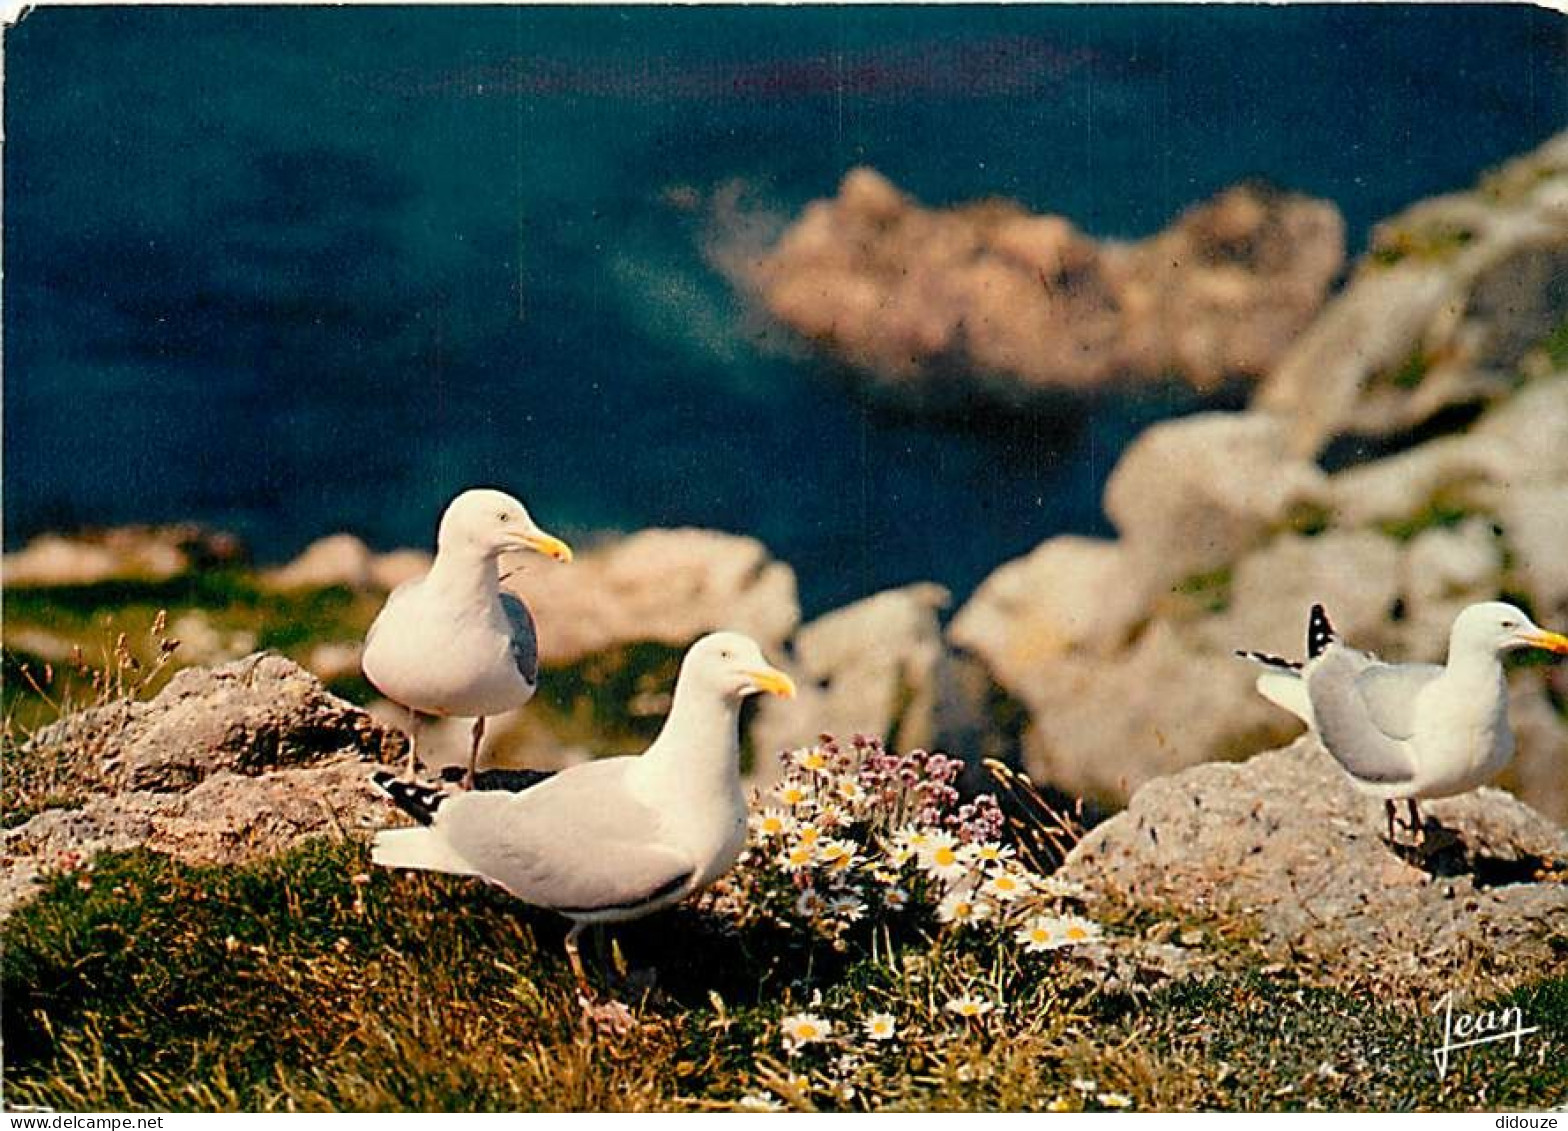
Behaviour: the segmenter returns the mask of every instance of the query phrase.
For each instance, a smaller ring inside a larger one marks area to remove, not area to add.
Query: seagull
[[[757,643],[744,635],[726,632],[707,635],[691,646],[681,664],[670,712],[655,742],[641,755],[606,758],[570,767],[516,791],[480,790],[451,794],[377,771],[370,780],[420,826],[377,833],[371,859],[380,866],[481,877],[528,903],[561,913],[572,922],[564,944],[580,988],[588,986],[576,942],[586,925],[633,920],[672,905],[715,881],[734,865],[745,843],[747,807],[740,781],[738,720],[742,700],[761,691],[791,699],[796,691],[788,676],[767,664]]]
[[[538,648],[533,616],[520,598],[499,588],[498,558],[507,551],[532,550],[564,563],[572,561],[572,551],[563,541],[541,530],[518,499],[494,489],[471,489],[457,496],[447,507],[439,525],[436,556],[427,574],[395,588],[367,632],[361,667],[368,680],[387,697],[410,711],[407,780],[415,778],[418,715],[475,717],[464,788],[471,788],[486,717],[521,707],[533,697],[538,681]]]
[[[1308,659],[1303,665],[1256,651],[1237,654],[1265,666],[1256,683],[1259,694],[1304,720],[1361,791],[1383,799],[1393,842],[1396,798],[1407,800],[1411,830],[1422,828],[1417,799],[1449,796],[1473,790],[1502,770],[1512,758],[1515,741],[1507,718],[1507,688],[1501,661],[1503,653],[1527,647],[1568,655],[1568,637],[1539,628],[1522,610],[1503,602],[1483,602],[1461,610],[1452,627],[1446,665],[1408,663],[1390,664],[1341,642],[1321,605],[1312,606],[1308,632]]]

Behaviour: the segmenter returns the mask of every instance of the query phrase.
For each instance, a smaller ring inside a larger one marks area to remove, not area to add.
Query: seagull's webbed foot
[[[565,947],[577,986],[577,999],[585,1026],[594,1033],[610,1036],[622,1036],[636,1028],[637,1022],[635,1016],[627,1006],[614,999],[599,1001],[587,977],[580,953],[577,940],[586,924],[575,923],[566,936]]]

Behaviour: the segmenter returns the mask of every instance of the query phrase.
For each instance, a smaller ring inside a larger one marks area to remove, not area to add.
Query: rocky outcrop
[[[193,568],[240,564],[247,558],[246,548],[236,537],[189,524],[159,527],[129,526],[69,535],[42,534],[18,551],[4,555],[0,568],[6,587],[84,585],[120,580],[159,581],[183,574]]]
[[[583,554],[570,568],[536,569],[532,563],[522,564],[506,583],[528,603],[540,628],[541,661],[547,667],[567,664],[629,643],[654,642],[681,648],[707,632],[727,629],[751,634],[767,652],[776,651],[793,633],[801,618],[792,568],[771,558],[763,544],[755,539],[699,529],[649,529]]]
[[[1401,994],[1439,994],[1461,977],[1497,987],[1568,970],[1568,834],[1503,791],[1488,789],[1424,805],[1427,843],[1423,851],[1389,846],[1381,801],[1361,795],[1314,740],[1305,739],[1239,764],[1206,764],[1151,782],[1134,795],[1128,809],[1090,832],[1072,851],[1059,876],[1085,886],[1101,913],[1127,908],[1235,924],[1229,933],[1249,937],[1311,981],[1356,985]]]
[[[1557,363],[1552,345],[1568,320],[1568,137],[1567,132],[1493,174],[1473,192],[1426,200],[1377,227],[1372,249],[1348,284],[1282,357],[1259,388],[1256,406],[1290,419],[1294,450],[1311,454],[1339,435],[1382,436],[1409,431],[1455,405],[1489,402],[1509,394],[1521,373],[1533,375]]]
[[[798,695],[794,701],[769,700],[761,704],[750,731],[753,749],[760,755],[756,772],[766,774],[778,768],[774,753],[814,742],[822,733],[875,735],[898,749],[930,748],[936,739],[936,713],[944,651],[938,613],[948,605],[949,595],[941,586],[925,583],[884,592],[832,612],[802,627],[793,640],[793,660],[782,665],[796,680]]]
[[[420,576],[430,568],[431,556],[422,551],[404,549],[377,555],[359,538],[346,532],[325,536],[312,543],[297,557],[285,565],[262,573],[262,584],[281,590],[307,590],[339,586],[355,590],[376,590],[388,592],[404,582]]]
[[[945,209],[922,208],[875,171],[862,167],[847,174],[836,199],[814,202],[745,276],[770,314],[859,373],[869,392],[905,405],[942,407],[979,398],[1010,408],[1027,408],[1048,394],[1179,375],[1204,390],[1235,376],[1262,376],[1319,309],[1344,260],[1344,226],[1332,204],[1254,186],[1235,187],[1185,213],[1167,230],[1141,243],[1097,243],[1060,216],[1035,215],[1010,202],[989,201]]]
[[[1279,420],[1257,412],[1193,417],[1161,424],[1135,442],[1111,477],[1106,502],[1123,535],[1115,541],[1057,538],[995,572],[957,614],[947,633],[952,644],[977,660],[1026,715],[1021,742],[1025,767],[1040,781],[1118,805],[1142,781],[1214,758],[1243,756],[1297,733],[1295,720],[1257,698],[1248,667],[1230,654],[1246,647],[1294,657],[1302,652],[1306,609],[1324,602],[1347,639],[1397,659],[1441,661],[1453,618],[1466,604],[1507,594],[1520,596],[1546,625],[1568,625],[1561,562],[1568,559],[1568,469],[1559,437],[1568,435],[1568,373],[1535,378],[1465,431],[1329,476],[1294,453]],[[1504,782],[1551,817],[1568,820],[1568,801],[1557,784],[1568,738],[1552,667],[1525,667],[1510,674],[1517,702],[1528,705],[1529,723],[1517,725],[1519,757]]]
[[[327,692],[313,675],[280,655],[259,653],[215,668],[188,668],[176,673],[162,692],[148,702],[123,701],[71,715],[39,732],[28,742],[25,757],[78,760],[84,750],[96,757],[103,787],[109,790],[172,792],[186,790],[221,770],[249,775],[316,762],[329,753],[350,752],[376,761],[395,756],[403,740],[375,724],[365,712]]]
[[[380,822],[386,808],[366,786],[369,764],[394,758],[404,749],[402,736],[374,722],[368,714],[326,692],[314,677],[283,657],[264,653],[212,669],[192,668],[178,673],[162,693],[147,703],[123,702],[80,713],[40,732],[18,757],[71,768],[73,801],[38,814],[0,837],[0,914],[5,914],[36,891],[39,877],[85,867],[98,852],[144,847],[193,863],[237,863],[280,851],[311,835],[337,835]]]

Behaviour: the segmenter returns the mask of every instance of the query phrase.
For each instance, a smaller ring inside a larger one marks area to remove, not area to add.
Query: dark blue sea
[[[1071,420],[924,422],[867,409],[829,366],[782,346],[713,265],[712,194],[735,191],[759,214],[786,217],[864,162],[931,205],[1001,195],[1068,216],[1097,237],[1141,237],[1221,187],[1253,175],[1337,202],[1360,249],[1373,222],[1422,196],[1469,185],[1480,172],[1561,129],[1568,109],[1568,37],[1562,16],[1529,7],[1347,5],[1328,7],[39,8],[6,35],[4,128],[4,538],[9,548],[44,528],[192,518],[244,534],[262,560],[283,559],[323,533],[350,528],[380,547],[427,543],[443,501],[471,483],[515,489],[545,526],[570,538],[649,525],[697,524],[756,535],[797,568],[809,612],[907,581],[934,578],[965,594],[995,565],[1059,531],[1104,532],[1098,494],[1120,450],[1147,422],[1195,407],[1173,391],[1088,406]]]

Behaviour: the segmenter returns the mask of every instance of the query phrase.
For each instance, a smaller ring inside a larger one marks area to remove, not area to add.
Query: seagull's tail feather
[[[1315,717],[1304,680],[1293,671],[1281,671],[1271,670],[1259,674],[1255,685],[1258,692],[1266,699],[1291,713],[1310,727],[1315,727]]]
[[[477,871],[448,847],[438,835],[424,827],[380,831],[374,838],[372,849],[372,862],[383,867],[431,871],[459,875],[478,875]]]
[[[1314,604],[1310,611],[1307,644],[1308,658],[1317,658],[1336,640],[1337,636],[1322,604]]]
[[[1255,651],[1239,650],[1234,654],[1266,668],[1257,678],[1255,686],[1261,696],[1288,711],[1310,726],[1314,725],[1314,718],[1305,683],[1301,676],[1303,665],[1271,654]]]
[[[406,781],[386,771],[376,771],[370,778],[373,785],[396,804],[398,808],[423,825],[430,826],[436,812],[448,796],[445,792],[414,782]]]

